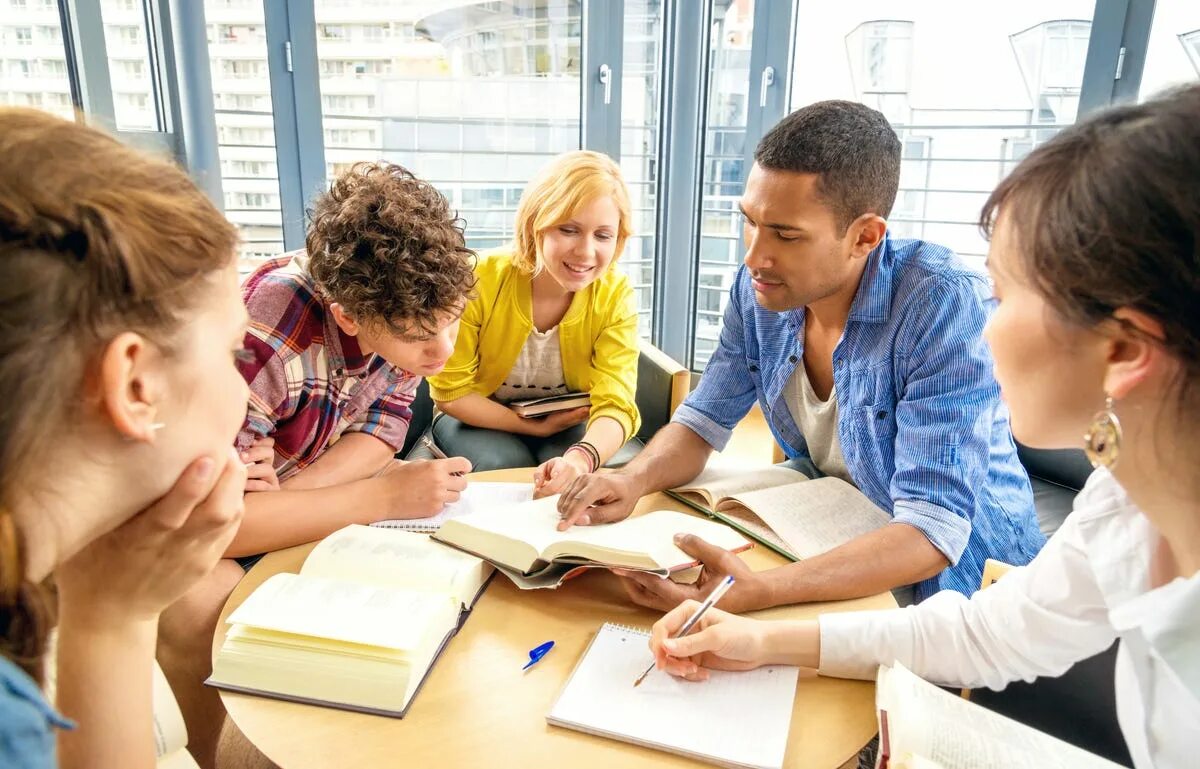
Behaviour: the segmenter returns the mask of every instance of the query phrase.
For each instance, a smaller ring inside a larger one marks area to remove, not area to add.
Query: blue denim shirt
[[[833,377],[838,406],[838,435],[851,478],[864,494],[894,518],[920,529],[950,562],[950,568],[916,586],[917,601],[947,587],[968,595],[978,588],[987,557],[1025,565],[1046,541],[1038,528],[1029,480],[1019,460],[992,370],[992,358],[980,334],[987,318],[986,301],[991,292],[983,276],[965,266],[946,248],[916,240],[885,239],[871,254],[850,310],[844,335],[833,351]],[[809,456],[806,444],[784,400],[785,387],[803,353],[805,309],[777,313],[758,306],[746,267],[741,267],[732,286],[718,346],[698,386],[674,414],[673,421],[686,425],[719,451],[726,445],[732,430],[757,400],[775,437],[790,458]]]
[[[10,660],[0,656],[0,767],[19,767],[23,769],[52,769],[57,766],[55,727],[72,728],[71,722],[59,715],[45,699],[36,682]]]

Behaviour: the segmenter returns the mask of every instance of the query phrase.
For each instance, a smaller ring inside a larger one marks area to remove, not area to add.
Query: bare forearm
[[[848,599],[872,595],[927,579],[939,573],[949,565],[948,560],[928,539],[924,533],[912,526],[902,523],[893,523],[844,544],[824,554],[762,573],[767,582],[771,605]]]
[[[75,610],[64,602],[58,637],[57,668],[57,706],[64,715],[76,721],[77,729],[59,731],[59,761],[64,769],[87,768],[92,769],[150,769],[155,766],[156,756],[153,727],[152,672],[157,630],[156,619],[108,625],[77,621]]]
[[[623,444],[626,438],[622,426],[614,419],[606,416],[597,418],[587,429],[583,439],[595,447],[600,456],[600,464],[602,465],[614,456]]]
[[[395,452],[392,447],[372,435],[352,432],[344,435],[310,465],[281,483],[281,488],[294,491],[316,489],[344,484],[372,477],[392,461]]]
[[[671,423],[660,429],[642,452],[620,472],[633,478],[643,495],[682,485],[696,477],[703,469],[712,450],[711,446],[692,430],[681,424]]]
[[[329,487],[299,490],[285,489],[278,491],[251,493],[245,496],[245,513],[238,533],[224,555],[228,557],[237,557],[276,550],[320,539],[347,525],[355,523],[366,524],[381,519],[384,506],[379,496],[383,485],[381,479],[367,479]]]
[[[475,427],[513,433],[524,434],[527,430],[527,423],[512,410],[502,404],[476,393],[472,393],[452,401],[441,402],[437,404],[440,410],[466,424]]]

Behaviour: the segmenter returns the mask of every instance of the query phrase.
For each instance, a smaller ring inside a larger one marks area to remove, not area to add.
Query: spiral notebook
[[[445,521],[471,513],[500,508],[519,503],[530,501],[533,497],[533,483],[472,482],[461,493],[458,501],[445,504],[444,508],[433,516],[408,519],[392,519],[376,522],[372,526],[386,528],[392,528],[421,533],[435,533]]]
[[[655,669],[636,689],[632,684],[652,660],[648,647],[649,632],[608,622],[601,627],[571,675],[546,719],[551,724],[673,753],[722,766],[778,769],[783,765],[798,679],[798,667],[768,666],[745,672],[712,671],[710,680],[698,683],[685,681]]]

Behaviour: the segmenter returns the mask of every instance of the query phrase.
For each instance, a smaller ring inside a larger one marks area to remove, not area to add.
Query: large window
[[[11,0],[0,0],[0,48],[3,52],[0,62],[0,103],[40,108],[68,118],[74,114],[62,35],[57,7],[54,2],[15,2]]]
[[[830,5],[817,14],[800,9],[796,33],[791,108],[834,97],[860,101],[884,112],[903,141],[900,189],[888,222],[892,236],[922,238],[948,246],[980,267],[987,248],[977,229],[978,213],[989,191],[1033,148],[1076,119],[1094,5],[1093,0],[1068,0],[1051,4],[1038,0],[1016,0],[1004,3],[961,3],[950,0],[909,0],[905,2],[861,2]]]
[[[500,246],[511,238],[516,205],[524,185],[552,155],[580,147],[580,3],[576,0],[514,0],[502,3],[384,3],[316,0],[317,46],[327,169],[333,174],[360,160],[385,160],[403,165],[438,186],[465,221],[468,245],[479,250]]]
[[[622,170],[630,191],[636,235],[627,244],[620,266],[629,276],[634,287],[639,314],[639,332],[645,338],[650,338],[655,274],[656,221],[658,169],[656,150],[658,139],[658,108],[661,84],[662,9],[660,0],[626,0],[625,5],[622,82],[620,155]]]
[[[692,367],[702,370],[716,347],[728,290],[740,261],[741,224],[737,206],[742,193],[745,176],[745,141],[750,92],[750,58],[753,32],[754,0],[708,0],[712,5],[712,21],[710,29],[710,72],[703,168],[703,185],[695,328]]]
[[[1174,86],[1196,82],[1200,77],[1200,4],[1194,0],[1157,0],[1147,51],[1145,66],[1141,82],[1140,95],[1142,99],[1153,96]]]
[[[283,253],[282,217],[263,11],[263,4],[238,0],[204,0],[221,176],[226,216],[241,230],[240,269],[245,274],[265,260]]]

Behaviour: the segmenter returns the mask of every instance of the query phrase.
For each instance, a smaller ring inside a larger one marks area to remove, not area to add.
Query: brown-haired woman
[[[132,151],[99,131],[32,110],[0,108],[0,644],[0,766],[55,767],[55,727],[61,727],[57,753],[60,766],[152,767],[155,760],[150,682],[159,613],[213,567],[231,538],[241,515],[245,468],[230,448],[245,413],[246,387],[234,365],[246,324],[237,288],[234,230],[179,169]],[[52,579],[57,591],[57,714],[41,694],[47,633],[56,614],[44,583]]]
[[[1014,680],[1056,675],[1120,639],[1116,676],[1118,718],[1136,767],[1180,768],[1195,766],[1194,736],[1200,720],[1200,483],[1195,470],[1200,454],[1200,205],[1200,85],[1143,104],[1112,109],[1070,128],[1030,154],[992,194],[982,214],[983,227],[992,235],[988,262],[999,304],[986,330],[1016,439],[1038,448],[1084,447],[1097,468],[1075,502],[1074,511],[1034,561],[969,599],[947,590],[906,611],[827,615],[816,622],[772,623],[740,618],[713,609],[705,614],[700,632],[676,641],[667,639],[696,606],[681,605],[656,624],[651,642],[658,664],[677,676],[707,678],[706,668],[743,669],[775,661],[818,668],[823,675],[872,678],[878,665],[898,661],[923,676],[945,685],[1000,688]]]

